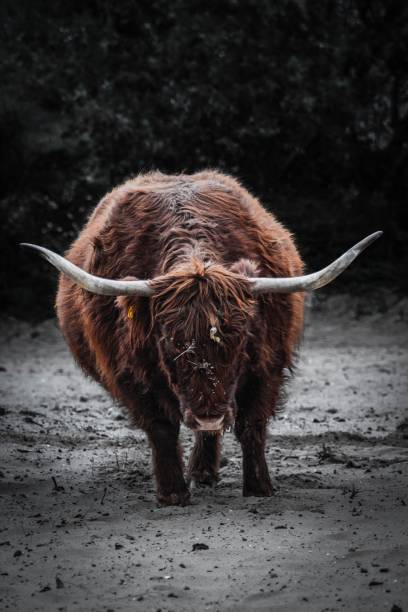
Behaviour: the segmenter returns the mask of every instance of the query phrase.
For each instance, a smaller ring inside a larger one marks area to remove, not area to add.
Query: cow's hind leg
[[[190,494],[183,473],[182,451],[178,441],[179,429],[179,425],[176,425],[165,419],[160,419],[150,423],[146,430],[152,450],[154,471],[157,485],[157,498],[160,503],[167,505],[184,505],[189,502]]]
[[[202,432],[195,432],[195,443],[190,457],[188,469],[188,478],[193,480],[198,486],[213,486],[218,480],[218,476],[220,464],[220,459],[221,435]]]

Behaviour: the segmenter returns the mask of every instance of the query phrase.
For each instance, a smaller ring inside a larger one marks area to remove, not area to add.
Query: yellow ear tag
[[[135,312],[134,306],[129,306],[128,310],[127,311],[127,315],[128,319],[133,319],[134,317],[134,310]]]

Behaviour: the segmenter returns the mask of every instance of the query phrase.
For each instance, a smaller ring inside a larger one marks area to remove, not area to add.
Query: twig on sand
[[[51,476],[53,483],[54,487],[54,490],[60,492],[65,490],[63,486],[59,485],[58,484],[56,479],[53,475],[52,478]]]

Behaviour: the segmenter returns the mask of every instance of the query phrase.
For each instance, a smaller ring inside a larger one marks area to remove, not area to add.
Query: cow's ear
[[[128,296],[117,296],[115,302],[116,307],[117,307],[121,314],[122,318],[130,320],[134,318],[138,299],[137,296]],[[119,280],[130,281],[137,280],[134,276],[128,276]]]
[[[250,278],[259,276],[259,272],[257,264],[252,260],[242,258],[237,261],[233,263],[230,267],[231,272]]]
[[[141,347],[145,344],[152,329],[150,307],[150,303],[148,297],[132,296],[118,296],[115,301],[115,305],[119,311],[121,320],[124,324],[124,328],[131,334],[132,347]]]
[[[137,297],[129,296],[118,296],[115,301],[116,306],[120,312],[122,318],[130,320],[134,319],[136,311],[138,299]]]

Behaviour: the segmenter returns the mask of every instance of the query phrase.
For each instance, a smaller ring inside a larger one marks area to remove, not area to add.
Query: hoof
[[[246,497],[254,496],[255,497],[270,497],[274,495],[275,491],[274,486],[270,483],[264,483],[255,485],[252,482],[251,486],[244,486],[243,491],[243,496]]]
[[[167,506],[187,506],[190,502],[190,493],[187,489],[186,491],[167,493],[157,493],[157,500],[160,505]]]
[[[196,487],[214,487],[217,483],[219,479],[217,475],[205,470],[200,471],[196,471],[192,472],[189,476],[189,480],[193,481]]]

